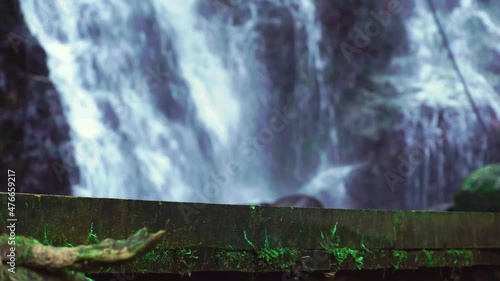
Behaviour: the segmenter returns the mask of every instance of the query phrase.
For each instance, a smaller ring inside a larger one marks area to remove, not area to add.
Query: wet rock
[[[475,171],[468,176],[463,182],[455,198],[455,205],[454,210],[464,211],[485,212],[500,212],[500,163],[493,164],[490,164]]]
[[[9,0],[0,2],[0,17],[3,23],[0,30],[0,168],[3,172],[9,169],[16,172],[16,192],[52,194],[70,194],[70,178],[77,178],[78,172],[75,163],[66,159],[73,159],[71,151],[62,156],[60,149],[63,144],[69,140],[69,127],[64,115],[62,104],[56,89],[48,77],[49,73],[46,62],[46,54],[26,27],[20,9],[18,1]]]
[[[311,196],[300,194],[291,194],[293,195],[288,195],[280,198],[275,201],[276,202],[270,203],[264,203],[261,205],[267,205],[285,207],[303,207],[312,208],[310,207],[319,208],[323,208],[324,206],[319,200]]]

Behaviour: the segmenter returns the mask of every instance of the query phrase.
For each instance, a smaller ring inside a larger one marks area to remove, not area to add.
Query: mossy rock
[[[468,176],[463,182],[455,198],[455,209],[462,211],[494,212],[500,212],[500,163],[496,163],[494,164],[490,164],[475,171]]]

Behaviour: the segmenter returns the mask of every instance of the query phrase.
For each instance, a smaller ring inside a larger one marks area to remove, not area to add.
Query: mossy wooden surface
[[[418,212],[282,208],[249,206],[179,203],[151,201],[86,198],[21,194],[16,194],[16,235],[30,236],[46,244],[64,246],[93,243],[109,237],[118,239],[125,238],[139,228],[146,227],[152,231],[165,229],[167,233],[164,240],[157,248],[132,263],[112,268],[101,268],[98,272],[157,272],[188,273],[199,271],[230,271],[253,272],[284,271],[304,256],[311,257],[302,261],[304,268],[312,270],[389,268],[415,268],[420,266],[435,267],[443,266],[456,267],[479,265],[500,265],[500,213]],[[0,205],[6,205],[6,193],[0,193]],[[2,211],[0,220],[6,221],[6,215]],[[8,230],[0,225],[0,233]]]

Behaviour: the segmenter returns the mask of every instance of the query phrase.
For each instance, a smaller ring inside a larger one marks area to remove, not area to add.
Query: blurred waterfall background
[[[500,4],[491,0],[433,0],[453,51],[487,128],[481,127],[449,58],[426,2],[413,0],[356,1],[304,0],[152,0],[136,1],[114,0],[99,1],[79,0],[20,0],[18,9],[21,23],[14,22],[1,48],[12,53],[12,37],[22,41],[23,57],[16,53],[30,81],[19,93],[21,102],[16,108],[7,97],[3,100],[9,110],[0,115],[2,131],[17,132],[21,135],[4,134],[21,142],[15,145],[3,140],[3,165],[17,165],[25,176],[21,191],[99,197],[238,204],[248,204],[274,200],[280,196],[297,192],[317,196],[330,208],[420,209],[451,201],[460,183],[467,174],[487,163],[500,161],[500,43]],[[0,59],[3,80],[15,75],[6,70],[7,59]],[[0,83],[3,94],[18,84]],[[48,82],[32,78],[46,75]],[[48,110],[41,118],[37,108]]]

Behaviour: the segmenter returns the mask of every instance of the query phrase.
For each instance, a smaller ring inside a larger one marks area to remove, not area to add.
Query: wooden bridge
[[[109,237],[119,239],[125,238],[145,226],[151,231],[166,230],[166,236],[156,248],[135,260],[124,264],[86,271],[96,276],[107,274],[136,275],[156,273],[189,276],[199,274],[224,274],[283,273],[295,269],[307,272],[328,272],[357,271],[361,272],[398,271],[440,268],[452,269],[461,268],[500,268],[500,213],[432,212],[410,211],[354,210],[205,204],[152,201],[84,198],[77,197],[17,194],[15,198],[16,235],[30,236],[47,245],[64,246],[94,243]],[[0,193],[0,233],[8,233],[7,193]]]

